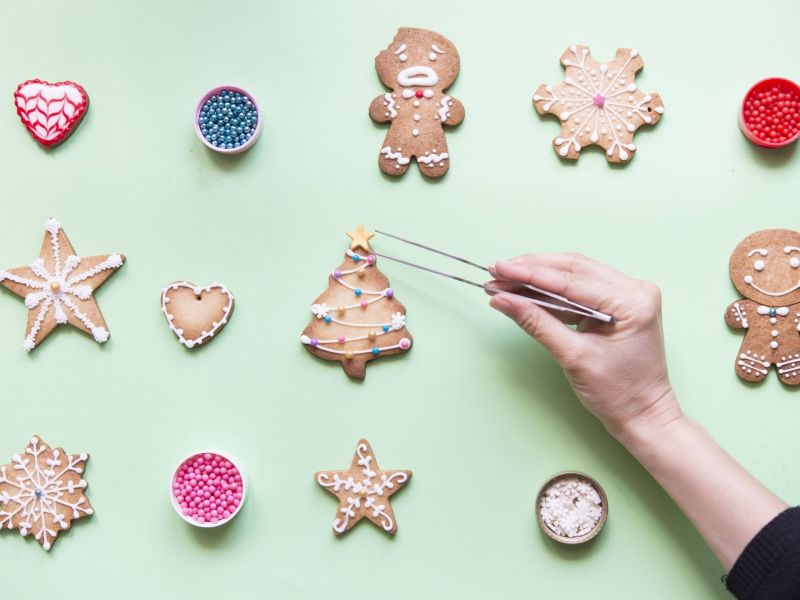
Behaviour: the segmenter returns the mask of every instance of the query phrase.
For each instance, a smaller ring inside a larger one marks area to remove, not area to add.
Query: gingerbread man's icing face
[[[411,95],[415,89],[422,88],[445,90],[453,83],[460,69],[460,58],[454,45],[446,38],[438,33],[426,30],[407,28],[400,28],[395,36],[391,44],[376,57],[376,69],[383,84],[394,90],[407,93]]]
[[[735,287],[744,297],[766,306],[787,306],[800,302],[800,232],[782,229],[771,229],[756,232],[748,236],[738,244],[731,256],[729,267],[731,279]]]

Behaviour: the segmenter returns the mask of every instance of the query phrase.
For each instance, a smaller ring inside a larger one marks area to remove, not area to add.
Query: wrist
[[[689,426],[691,421],[683,412],[670,385],[664,389],[645,402],[646,408],[634,416],[617,426],[606,426],[609,433],[631,452],[639,446],[648,445],[664,437],[666,433]]]

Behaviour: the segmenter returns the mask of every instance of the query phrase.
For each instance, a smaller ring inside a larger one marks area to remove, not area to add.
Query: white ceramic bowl
[[[254,145],[261,133],[263,117],[260,107],[252,94],[246,90],[238,86],[232,85],[222,85],[209,90],[200,100],[197,105],[194,116],[194,125],[197,136],[203,143],[207,147],[216,152],[223,154],[236,154],[244,152]],[[199,116],[202,109],[206,102],[214,95],[224,90],[238,92],[248,97],[252,101],[257,113],[257,122],[255,131],[248,141],[237,148],[228,149],[216,147],[206,140],[201,131],[199,124]]]
[[[248,485],[247,479],[245,474],[238,459],[231,454],[224,451],[216,450],[202,450],[189,455],[179,462],[173,471],[169,483],[169,494],[172,506],[177,514],[186,522],[196,527],[203,528],[213,528],[221,526],[231,521],[241,510],[247,497]],[[242,480],[242,498],[236,510],[227,518],[221,519],[215,523],[207,522],[201,523],[184,514],[173,492],[173,484],[180,468],[185,462],[196,456],[208,453],[219,456],[231,462],[238,471]]]

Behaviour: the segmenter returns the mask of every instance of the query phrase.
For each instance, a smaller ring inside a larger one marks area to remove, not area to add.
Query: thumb
[[[556,317],[540,306],[510,294],[499,294],[490,299],[490,305],[512,319],[525,331],[539,342],[559,361],[574,353],[574,349],[580,342],[580,334],[563,323]]]

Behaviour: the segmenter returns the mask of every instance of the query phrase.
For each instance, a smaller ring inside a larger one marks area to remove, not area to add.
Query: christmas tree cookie
[[[301,335],[301,341],[312,354],[325,360],[340,362],[347,375],[356,379],[364,379],[368,362],[380,357],[404,352],[412,346],[412,337],[405,327],[406,322],[405,307],[397,300],[388,280],[377,268],[375,255],[371,254],[369,239],[375,234],[366,232],[361,224],[356,231],[348,234],[352,241],[342,264],[330,274],[328,289],[316,299],[311,309],[314,316]]]
[[[0,284],[24,299],[28,312],[28,321],[23,347],[29,353],[59,325],[68,323],[93,336],[98,343],[107,342],[109,333],[93,293],[124,264],[125,256],[116,253],[79,258],[58,221],[51,218],[46,222],[44,239],[39,257],[29,265],[0,272]]]

